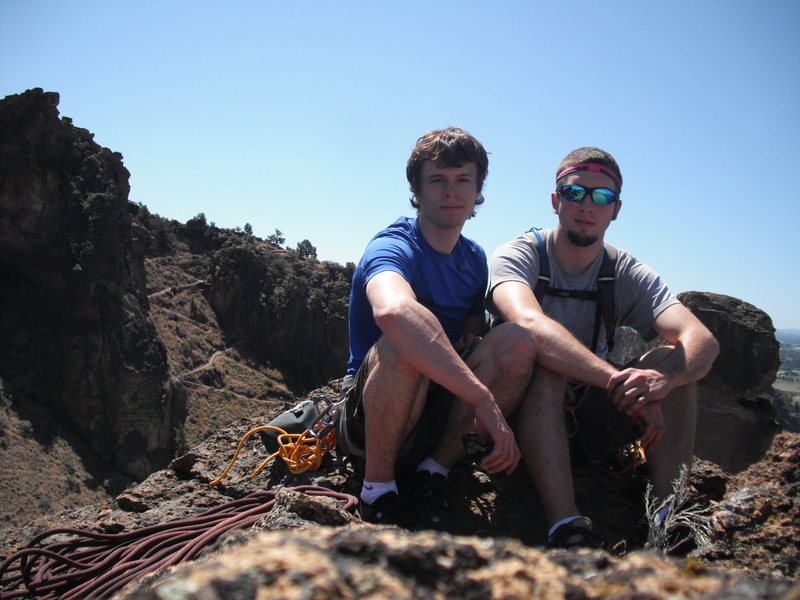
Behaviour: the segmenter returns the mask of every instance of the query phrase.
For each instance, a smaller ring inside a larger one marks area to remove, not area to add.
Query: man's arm
[[[491,472],[504,471],[510,472],[515,468],[520,456],[513,433],[501,413],[490,391],[474,374],[456,352],[438,320],[432,312],[418,302],[412,288],[400,274],[392,271],[384,271],[372,277],[366,287],[367,297],[371,305],[375,321],[385,337],[398,352],[404,361],[423,375],[435,381],[462,399],[475,407],[476,417],[493,439],[495,448],[482,464]]]
[[[619,374],[616,368],[598,357],[587,348],[564,327],[544,314],[531,288],[522,282],[509,281],[498,284],[493,291],[492,298],[495,306],[505,320],[515,322],[528,328],[537,339],[537,361],[552,371],[603,389],[614,390],[610,382],[617,381]],[[641,410],[631,411],[631,415],[640,420],[643,431],[642,441],[648,447],[659,442],[664,433],[664,424],[659,405]]]
[[[681,304],[674,304],[663,311],[656,319],[653,325],[656,332],[675,348],[665,359],[654,368],[646,369],[626,369],[613,376],[609,382],[608,388],[620,410],[630,413],[637,403],[645,403],[663,399],[674,389],[699,380],[708,373],[719,353],[719,345],[711,333],[690,310]]]
[[[537,361],[549,370],[587,383],[604,389],[608,386],[609,378],[617,372],[615,368],[594,354],[565,328],[561,324],[545,315],[533,291],[527,284],[516,281],[508,281],[498,284],[492,291],[492,301],[500,315],[505,321],[517,323],[532,332],[537,341]]]

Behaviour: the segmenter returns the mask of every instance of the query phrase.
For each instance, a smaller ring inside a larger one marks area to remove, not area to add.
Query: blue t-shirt
[[[451,342],[455,343],[462,335],[467,317],[484,313],[484,297],[488,281],[488,268],[485,254],[481,246],[461,235],[452,254],[442,254],[433,249],[422,236],[417,218],[402,217],[374,236],[368,245],[353,275],[349,306],[349,338],[350,356],[347,367],[348,374],[356,372],[368,350],[374,345],[382,333],[375,321],[366,293],[366,285],[373,276],[384,271],[395,271],[409,283],[418,301],[432,312],[438,319]]]

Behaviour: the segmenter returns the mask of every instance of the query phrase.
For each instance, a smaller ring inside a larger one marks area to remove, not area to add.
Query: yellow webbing
[[[290,434],[282,429],[273,426],[267,425],[254,428],[246,433],[240,441],[232,459],[222,474],[208,485],[216,485],[223,480],[235,463],[243,446],[250,436],[261,431],[270,430],[279,432],[277,439],[278,449],[259,465],[248,477],[253,478],[259,474],[269,462],[278,456],[282,458],[293,474],[299,474],[311,470],[317,470],[321,465],[324,455],[334,447],[336,442],[335,428],[331,427],[326,433],[321,433],[319,437],[312,435],[309,429],[300,434]],[[325,423],[318,423],[313,429],[325,430]]]

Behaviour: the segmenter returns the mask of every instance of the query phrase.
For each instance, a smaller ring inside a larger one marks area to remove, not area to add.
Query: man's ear
[[[614,211],[612,216],[612,220],[616,220],[619,213],[621,209],[622,201],[618,199],[615,203]]]
[[[554,214],[558,214],[559,210],[559,202],[557,193],[553,192],[551,194],[551,202],[553,209]]]

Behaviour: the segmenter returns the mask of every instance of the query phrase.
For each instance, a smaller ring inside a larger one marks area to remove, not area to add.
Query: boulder
[[[335,263],[323,263],[301,257],[297,252],[244,246],[221,248],[213,254],[209,299],[222,327],[232,336],[243,341],[263,358],[281,366],[283,372],[292,385],[304,391],[341,375],[347,362],[347,317],[348,299],[352,270]]]
[[[774,381],[780,365],[779,351],[781,346],[775,336],[775,329],[768,314],[751,304],[730,296],[705,292],[685,292],[677,296],[709,330],[713,332],[720,345],[720,353],[711,371],[703,380],[703,384],[723,395],[751,399],[756,398],[770,387]]]
[[[677,296],[714,334],[720,346],[720,353],[708,375],[698,384],[698,422],[695,452],[697,456],[721,466],[730,472],[739,472],[761,459],[777,433],[781,431],[776,419],[776,410],[768,396],[763,395],[773,383],[779,366],[779,346],[770,317],[763,311],[749,303],[732,297],[713,293],[685,292]]]
[[[705,292],[690,291],[679,294],[678,298],[714,335],[720,346],[720,353],[708,374],[698,382],[698,420],[695,452],[698,457],[716,464],[731,472],[739,472],[762,458],[773,438],[781,429],[778,419],[779,410],[769,392],[779,366],[779,346],[770,317],[763,311],[748,303],[733,297]],[[648,344],[643,342],[635,331],[627,328],[617,330],[614,352],[610,358],[615,364],[623,365],[655,346],[667,343],[659,338]]]

